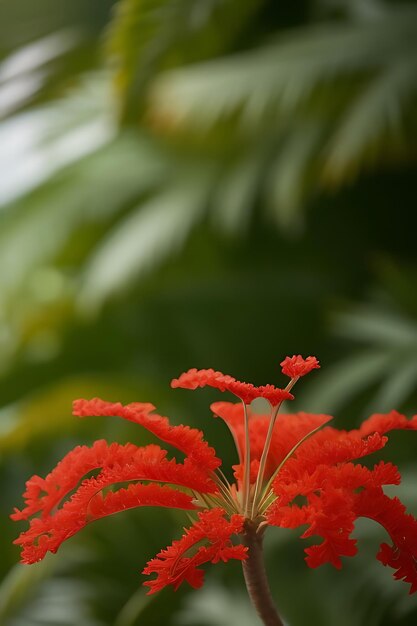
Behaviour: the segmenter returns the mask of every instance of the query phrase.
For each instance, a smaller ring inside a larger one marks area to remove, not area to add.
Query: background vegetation
[[[417,3],[375,0],[132,0],[3,0],[0,7],[0,470],[2,516],[0,621],[7,626],[179,626],[252,626],[257,622],[246,600],[239,565],[211,568],[202,591],[165,592],[149,599],[142,588],[140,572],[147,559],[178,536],[187,519],[171,512],[135,511],[96,523],[51,558],[31,568],[15,565],[19,553],[10,543],[18,530],[7,519],[30,473],[45,473],[70,447],[99,438],[144,442],[144,434],[116,420],[78,421],[70,416],[70,402],[74,397],[100,395],[108,399],[153,401],[165,414],[200,426],[220,452],[232,459],[232,446],[220,424],[210,419],[208,404],[215,396],[169,390],[169,380],[188,367],[213,367],[257,383],[278,381],[278,362],[288,353],[317,354],[324,368],[298,389],[297,408],[335,413],[338,426],[353,426],[373,411],[396,409],[412,414],[417,405],[417,272],[415,202],[417,118]],[[417,623],[417,602],[374,558],[381,535],[372,524],[357,527],[362,552],[336,575],[330,566],[312,572],[303,563],[303,545],[292,532],[269,533],[267,555],[273,593],[291,626],[313,625],[405,626]],[[392,438],[387,455],[398,462],[405,476],[400,494],[416,515],[416,438],[400,432]]]

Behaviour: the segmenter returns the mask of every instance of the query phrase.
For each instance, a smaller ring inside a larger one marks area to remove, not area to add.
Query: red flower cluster
[[[245,523],[255,526],[307,527],[301,537],[319,536],[323,541],[306,549],[306,563],[313,568],[328,561],[340,569],[342,556],[353,556],[357,552],[356,541],[351,535],[357,517],[370,518],[385,527],[391,543],[382,543],[377,559],[396,570],[394,576],[409,583],[413,592],[417,591],[417,520],[408,514],[400,501],[384,494],[384,485],[400,483],[399,470],[390,463],[379,462],[372,469],[351,462],[382,449],[387,441],[387,433],[394,429],[417,430],[417,415],[410,420],[396,412],[373,415],[357,430],[341,431],[325,425],[332,417],[305,413],[277,415],[281,401],[294,397],[289,392],[298,378],[319,367],[316,357],[304,359],[300,355],[286,358],[281,364],[283,373],[292,378],[285,391],[269,385],[259,388],[212,370],[190,370],[172,382],[172,386],[194,389],[208,385],[238,395],[242,403],[218,402],[212,405],[213,412],[226,422],[234,438],[239,457],[235,470],[236,483],[230,485],[219,470],[221,462],[198,429],[171,425],[167,418],[155,414],[153,405],[134,403],[125,406],[100,400],[76,400],[73,413],[81,417],[92,415],[118,416],[136,423],[185,454],[183,463],[167,458],[167,452],[156,445],[141,447],[96,441],[92,447],[80,446],[68,454],[46,478],[32,477],[27,483],[24,508],[13,513],[14,520],[29,520],[29,528],[14,542],[22,547],[22,561],[32,563],[42,559],[48,551],[55,552],[61,544],[91,521],[128,508],[143,506],[173,507],[197,512],[197,519],[182,537],[148,563],[143,573],[157,576],[147,583],[151,594],[170,584],[176,589],[184,580],[194,587],[202,586],[203,578],[202,563],[246,559],[248,547],[231,539],[245,536]],[[272,406],[271,415],[255,415],[247,405],[256,397],[268,398]],[[100,470],[95,477],[84,478],[91,470]],[[113,487],[129,481],[129,487]],[[305,500],[303,506],[298,503],[300,496]]]

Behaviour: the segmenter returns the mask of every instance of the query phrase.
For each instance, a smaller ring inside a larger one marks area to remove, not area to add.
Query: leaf
[[[45,578],[51,575],[54,568],[51,559],[46,559],[41,563],[37,564],[33,567],[29,568],[19,564],[15,565],[9,572],[0,585],[0,618],[2,621],[6,619],[21,606],[22,602],[35,595],[39,586]]]
[[[297,182],[303,182],[312,169],[320,186],[343,184],[365,169],[399,157],[411,158],[414,153],[416,96],[414,76],[417,68],[417,21],[415,7],[402,7],[394,11],[386,10],[369,21],[311,26],[275,36],[270,43],[245,51],[180,68],[166,70],[157,75],[151,87],[150,104],[151,117],[159,121],[159,127],[167,133],[190,131],[206,135],[216,127],[226,123],[237,127],[242,135],[258,138],[267,132],[283,152],[277,157],[283,168],[282,181],[276,185],[278,222],[290,222],[294,207],[302,202],[303,197]],[[286,143],[290,152],[298,153],[286,170]],[[302,140],[299,129],[310,125],[314,130]],[[280,142],[281,133],[289,128],[288,141]]]
[[[93,152],[112,139],[115,130],[109,118],[110,97],[107,78],[101,74],[95,74],[84,78],[77,87],[67,92],[66,97],[37,107],[33,107],[30,111],[13,116],[0,125],[0,162],[4,176],[1,180],[0,191],[0,204],[10,203],[39,185],[70,164]]]
[[[81,307],[87,309],[100,306],[107,297],[122,290],[130,283],[149,271],[175,253],[180,250],[191,230],[202,218],[206,205],[209,190],[210,178],[204,172],[199,175],[190,171],[189,178],[181,182],[153,197],[133,212],[115,228],[93,253],[86,270],[80,297]]]
[[[151,596],[147,595],[145,590],[142,586],[131,595],[126,603],[118,614],[114,623],[114,626],[134,626],[137,622],[137,620],[153,600],[155,600],[155,596]]]
[[[196,623],[196,616],[201,616],[197,622],[209,626],[254,626],[254,618],[253,609],[250,605],[248,597],[244,593],[228,589],[215,584],[206,583],[205,587],[197,594],[192,594],[188,599],[185,608],[180,613],[175,621],[175,626],[189,625],[192,626]]]
[[[336,333],[352,341],[368,344],[368,347],[358,354],[345,358],[322,375],[307,395],[307,402],[310,410],[331,411],[346,403],[352,395],[380,381],[380,388],[373,393],[366,410],[371,411],[387,411],[399,408],[415,390],[417,379],[417,328],[412,320],[402,315],[397,311],[393,311],[362,306],[353,311],[339,314],[335,326]]]
[[[307,407],[310,412],[322,412],[333,413],[359,393],[377,380],[391,369],[392,356],[386,351],[373,351],[369,350],[358,355],[351,356],[322,372],[320,380],[303,395],[303,405]]]
[[[410,320],[401,315],[386,311],[363,307],[353,312],[344,313],[338,316],[335,329],[338,334],[359,341],[366,341],[374,343],[379,346],[394,348],[410,348],[417,345],[417,326]]]
[[[75,49],[80,43],[82,38],[76,29],[67,29],[54,32],[20,47],[4,59],[0,65],[0,119],[9,116],[36,99],[49,82],[50,76],[54,77],[53,69],[56,69],[57,61]]]
[[[379,390],[374,396],[368,408],[369,413],[389,411],[400,405],[413,393],[417,386],[417,353],[408,358],[401,356],[398,360],[392,359],[389,375],[383,382]]]
[[[140,105],[147,92],[147,85],[161,69],[199,60],[229,49],[244,27],[262,3],[258,0],[247,0],[243,3],[237,0],[196,0],[123,0],[118,5],[108,40],[108,50],[111,57],[115,59],[117,68],[116,83],[122,94],[123,100],[122,118],[126,121],[130,119],[136,122]]]
[[[0,451],[3,455],[12,454],[25,449],[29,445],[33,445],[36,440],[40,438],[44,441],[52,439],[58,435],[69,434],[80,428],[85,428],[85,424],[72,415],[72,401],[79,397],[91,397],[95,396],[114,397],[126,396],[129,391],[134,389],[123,381],[117,383],[114,376],[84,376],[69,378],[63,378],[57,383],[35,393],[28,397],[22,402],[16,405],[3,407],[0,412],[1,419],[0,436]]]
[[[262,144],[258,147],[253,149],[230,168],[226,170],[216,185],[213,199],[210,205],[210,215],[214,224],[226,232],[232,234],[239,234],[247,231],[252,212],[252,208],[258,196],[263,177],[265,165],[268,159],[269,145]]]
[[[95,224],[95,231],[100,223],[105,225],[110,221],[130,203],[135,201],[141,194],[153,187],[162,179],[166,171],[166,161],[157,155],[147,140],[135,140],[122,136],[59,175],[59,179],[54,177],[29,196],[10,209],[0,232],[0,264],[3,270],[0,276],[1,293],[0,300],[7,303],[7,297],[18,291],[28,273],[33,274],[35,268],[52,262],[59,251],[63,249],[70,239],[82,226]],[[53,237],[45,234],[54,233]]]
[[[101,622],[92,618],[89,604],[92,594],[91,586],[59,571],[63,569],[71,563],[72,557],[68,558],[60,554],[44,560],[29,567],[19,564],[12,567],[0,585],[0,622],[6,626],[72,626],[76,623],[81,623],[85,626],[102,626]],[[81,559],[84,566],[86,561],[85,556]]]
[[[348,76],[360,72],[375,71],[396,60],[401,60],[416,52],[415,45],[416,23],[413,10],[386,12],[385,18],[366,25],[360,24],[343,25],[338,28],[333,24],[300,29],[295,33],[277,37],[275,42],[232,56],[196,65],[190,68],[171,70],[160,76],[153,89],[154,106],[163,110],[168,102],[171,113],[182,119],[194,120],[197,124],[213,123],[220,117],[238,110],[241,122],[252,126],[262,121],[266,113],[273,107],[279,111],[293,112],[302,102],[309,98],[316,87],[334,87],[333,79],[337,79],[343,74]]]
[[[304,202],[313,188],[308,176],[313,168],[316,154],[320,149],[320,145],[323,140],[323,127],[319,124],[301,122],[292,128],[281,144],[277,156],[271,164],[271,170],[268,177],[266,193],[270,211],[277,225],[284,230],[298,230],[301,224]]]
[[[378,152],[391,142],[394,152],[408,141],[403,137],[405,111],[416,109],[416,95],[417,85],[415,79],[417,72],[417,52],[396,62],[388,63],[386,69],[369,82],[347,110],[327,147],[323,175],[326,180],[335,182],[357,172],[364,163],[378,160]]]

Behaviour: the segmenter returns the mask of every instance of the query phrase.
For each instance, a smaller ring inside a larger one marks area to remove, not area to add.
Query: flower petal
[[[102,439],[94,443],[92,447],[80,446],[68,453],[49,474],[45,479],[35,476],[28,480],[25,496],[26,507],[20,511],[16,509],[11,518],[17,520],[27,519],[40,511],[44,517],[49,515],[54,508],[58,506],[68,493],[77,487],[86,474],[93,470],[102,468],[101,475],[105,474],[110,480],[109,484],[133,480],[149,480],[180,485],[204,493],[216,491],[216,486],[207,476],[206,472],[197,466],[187,463],[181,464],[166,458],[167,452],[156,445],[138,447],[130,443],[123,446],[116,443],[109,444]]]
[[[244,520],[242,515],[232,515],[230,520],[225,519],[225,511],[219,507],[199,513],[199,519],[188,529],[180,540],[174,541],[172,545],[162,551],[153,559],[149,561],[142,573],[147,574],[157,574],[156,579],[143,583],[150,588],[149,594],[155,593],[166,586],[171,584],[176,590],[183,581],[187,581],[192,587],[197,588],[203,584],[204,572],[198,568],[204,563],[209,562],[215,563],[232,559],[245,560],[247,548],[242,545],[232,545],[231,536],[242,532]],[[204,541],[204,545],[197,545]]]
[[[34,563],[42,559],[48,551],[55,553],[63,542],[83,528],[90,522],[110,514],[134,507],[143,506],[153,506],[172,507],[191,510],[195,508],[189,495],[166,486],[151,484],[144,485],[140,483],[130,485],[115,492],[109,492],[104,497],[99,493],[109,483],[105,478],[100,476],[85,481],[65,504],[55,514],[44,517],[36,517],[31,520],[29,529],[21,534],[13,543],[22,546],[22,563]]]
[[[396,411],[391,411],[390,413],[384,414],[374,414],[362,423],[357,432],[362,436],[366,436],[375,432],[380,434],[384,434],[392,430],[400,429],[403,430],[417,430],[417,415],[410,419]]]
[[[383,448],[387,441],[387,437],[382,436],[377,432],[363,439],[356,433],[352,434],[338,431],[327,426],[323,430],[317,432],[304,442],[291,458],[287,460],[279,475],[278,482],[285,476],[287,481],[296,480],[306,472],[311,475],[318,465],[324,465],[331,466],[361,458]]]
[[[323,542],[304,549],[307,555],[306,561],[309,566],[314,568],[324,563],[329,562],[339,569],[342,564],[340,556],[353,556],[356,552],[356,541],[351,539],[350,535],[354,527],[355,516],[352,511],[351,496],[347,491],[330,487],[319,496],[312,494],[308,504],[302,507],[296,505],[290,506],[280,506],[279,501],[268,512],[268,522],[273,525],[294,528],[300,525],[308,524],[309,528],[303,533],[302,538],[306,538],[315,535],[323,537]]]
[[[310,356],[305,359],[300,355],[294,355],[291,357],[287,356],[280,364],[281,365],[283,374],[288,376],[291,378],[297,378],[303,376],[307,374],[314,369],[320,368],[319,363],[316,357]]]
[[[205,469],[209,473],[221,465],[221,460],[215,456],[215,451],[203,439],[203,433],[197,429],[182,425],[174,426],[170,424],[168,418],[159,415],[152,412],[154,408],[152,404],[132,403],[125,406],[120,403],[113,403],[104,401],[98,398],[90,400],[80,399],[75,401],[73,407],[73,414],[80,417],[91,416],[118,416],[141,425],[163,441],[174,446],[186,454],[191,462]]]
[[[386,484],[398,484],[400,480],[398,469],[392,464],[381,462],[371,470],[365,467],[348,463],[334,467],[320,466],[311,474],[307,473],[296,482],[281,483],[279,488],[277,479],[274,486],[277,499],[266,512],[268,524],[293,528],[307,523],[308,527],[301,538],[317,535],[323,537],[322,543],[308,547],[305,551],[307,555],[306,562],[311,567],[316,567],[326,562],[331,562],[337,568],[341,567],[341,556],[350,556],[356,554],[356,541],[350,538],[354,525],[354,521],[359,517],[367,517],[380,523],[390,535],[393,545],[382,544],[377,557],[383,564],[393,567],[396,571],[394,577],[405,581],[411,584],[410,594],[417,591],[417,521],[413,516],[406,514],[404,505],[396,498],[392,499],[383,493],[382,486]],[[289,504],[295,497],[303,494],[307,499],[307,504],[301,507]]]
[[[318,465],[312,474],[305,472],[296,479],[283,468],[274,481],[274,492],[278,497],[279,508],[286,505],[298,496],[308,496],[313,493],[326,490],[329,485],[335,488],[342,488],[352,492],[360,488],[373,488],[391,484],[400,485],[401,478],[398,469],[395,465],[382,461],[371,470],[359,464],[346,463],[331,467],[327,465]],[[274,506],[271,506],[271,515]]]
[[[394,545],[381,544],[377,557],[384,565],[388,565],[396,570],[394,578],[398,580],[403,580],[411,585],[410,593],[415,593],[417,589],[417,520],[411,515],[406,513],[405,508],[398,498],[391,499],[383,493],[381,489],[376,489],[371,492],[363,492],[358,494],[355,507],[356,515],[370,518],[382,525],[387,531]]]
[[[210,369],[206,369],[198,370],[194,368],[180,375],[180,378],[171,380],[171,386],[175,388],[179,387],[193,390],[199,387],[211,386],[222,391],[229,391],[241,399],[245,404],[249,404],[255,399],[261,397],[267,399],[274,407],[285,400],[295,398],[291,393],[283,389],[278,388],[272,385],[265,385],[257,387],[252,384],[239,381],[229,375],[225,375],[221,372]]]

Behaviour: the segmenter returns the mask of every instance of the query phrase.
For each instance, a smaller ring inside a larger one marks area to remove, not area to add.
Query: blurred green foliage
[[[168,380],[188,367],[214,367],[256,383],[273,382],[279,360],[288,353],[317,354],[324,369],[298,390],[297,408],[338,413],[336,424],[355,425],[370,411],[402,410],[411,414],[417,405],[417,262],[414,218],[417,130],[417,2],[371,0],[304,0],[288,4],[269,0],[39,0],[4,0],[0,7],[0,465],[2,528],[0,622],[6,626],[160,626],[231,626],[257,623],[244,592],[239,565],[218,566],[207,573],[207,586],[198,592],[167,590],[154,599],[144,595],[139,572],[147,560],[179,534],[187,519],[173,512],[135,511],[96,523],[49,560],[29,568],[15,565],[19,552],[10,544],[17,531],[6,516],[19,502],[25,479],[32,473],[46,473],[72,446],[102,437],[120,441],[147,441],[140,429],[112,420],[77,421],[69,415],[72,397],[100,395],[109,399],[150,401],[175,419],[201,426],[220,453],[234,463],[232,444],[208,411],[213,395],[169,391]],[[357,528],[362,550],[336,577],[330,567],[311,572],[304,564],[301,543],[293,533],[278,530],[268,538],[267,558],[273,592],[291,626],[315,625],[405,626],[417,623],[417,601],[373,559],[380,537],[371,523]],[[417,513],[415,441],[412,434],[396,434],[390,450],[406,476],[401,491],[411,510]]]

